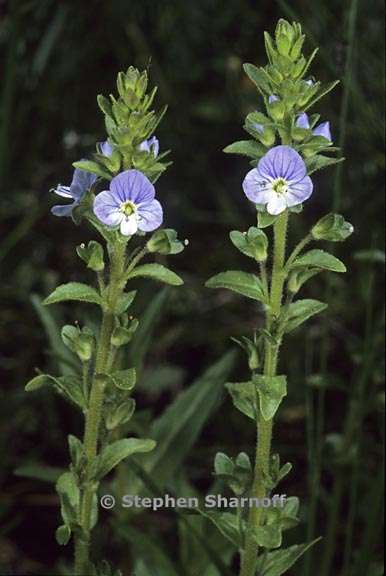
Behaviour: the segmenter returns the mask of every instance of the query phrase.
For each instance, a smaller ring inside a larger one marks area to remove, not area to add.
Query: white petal
[[[277,215],[283,212],[287,207],[286,200],[284,194],[279,194],[273,193],[267,205],[267,212],[272,215]]]
[[[128,217],[124,217],[121,222],[120,226],[120,230],[123,235],[126,236],[131,236],[135,234],[137,232],[138,228],[137,222],[137,218],[135,214],[133,214]]]

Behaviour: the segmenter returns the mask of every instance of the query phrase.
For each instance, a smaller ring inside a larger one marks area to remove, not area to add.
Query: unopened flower
[[[328,121],[320,124],[313,129],[313,135],[318,136],[322,136],[331,142],[332,140],[330,128],[330,124]],[[301,113],[297,118],[296,122],[296,126],[300,128],[309,129],[310,127],[309,116],[305,113]]]
[[[105,141],[100,143],[99,143],[98,147],[101,154],[107,157],[111,157],[112,154],[114,149],[113,145],[108,142],[108,140]]]
[[[106,225],[111,227],[115,227],[119,226],[122,234],[129,237],[139,231],[148,232],[155,230],[162,224],[163,218],[163,213],[161,205],[155,198],[155,190],[153,185],[143,173],[137,170],[132,169],[123,172],[114,177],[110,184],[110,189],[103,191],[96,196],[93,209],[95,214],[100,221]]]
[[[271,105],[274,102],[281,100],[280,99],[277,95],[273,94],[269,96],[268,101]]]
[[[138,147],[140,151],[145,151],[149,153],[153,153],[154,157],[157,157],[159,152],[159,142],[155,135],[152,137],[143,141]]]
[[[59,185],[56,189],[52,190],[61,197],[73,199],[72,204],[62,205],[57,205],[51,208],[51,212],[56,216],[62,217],[63,216],[71,216],[73,210],[80,202],[86,192],[90,189],[97,179],[96,175],[77,168],[74,171],[72,181],[70,186]]]
[[[257,204],[265,205],[268,213],[274,215],[280,214],[289,207],[299,205],[311,196],[313,189],[313,182],[307,174],[306,165],[299,153],[289,146],[281,145],[271,149],[260,160],[257,167],[248,172],[243,183],[243,189],[248,199]]]

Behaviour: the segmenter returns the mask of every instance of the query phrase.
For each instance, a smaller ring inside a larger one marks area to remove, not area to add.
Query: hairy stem
[[[270,298],[270,306],[266,320],[267,331],[271,329],[273,320],[279,316],[281,311],[285,273],[284,269],[285,259],[286,238],[288,222],[288,212],[286,211],[277,220],[274,226],[274,254]],[[260,500],[266,496],[265,478],[269,473],[270,463],[273,420],[265,421],[259,413],[257,420],[257,441],[254,480],[251,496]],[[240,576],[255,576],[258,553],[258,548],[253,533],[262,523],[264,511],[262,507],[252,507],[249,514],[244,555],[243,553]],[[279,350],[279,346],[267,342],[265,352],[264,375],[272,377],[276,374]]]
[[[96,487],[91,479],[93,466],[98,450],[99,432],[103,406],[105,381],[101,376],[109,371],[109,363],[112,333],[114,328],[114,307],[123,289],[122,279],[125,265],[125,254],[126,244],[122,242],[114,245],[111,255],[110,281],[107,290],[107,307],[104,309],[96,354],[95,370],[92,382],[85,422],[84,445],[87,459],[86,472],[86,484],[81,493],[80,523],[81,529],[75,538],[75,575],[84,576],[88,573],[91,523],[93,503]]]

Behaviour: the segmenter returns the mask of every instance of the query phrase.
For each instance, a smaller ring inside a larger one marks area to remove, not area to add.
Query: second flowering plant
[[[264,325],[237,341],[246,353],[250,374],[248,381],[227,383],[227,387],[236,408],[255,423],[257,438],[254,462],[243,452],[234,457],[218,452],[215,461],[215,472],[237,496],[256,499],[261,504],[252,508],[246,513],[241,507],[236,514],[212,514],[210,518],[240,554],[240,576],[279,576],[287,572],[314,542],[283,548],[283,532],[298,523],[299,499],[294,496],[289,497],[283,507],[266,507],[262,505],[292,468],[291,463],[281,464],[279,455],[272,453],[272,439],[274,418],[287,392],[287,379],[279,364],[279,354],[284,338],[310,318],[326,309],[327,304],[314,299],[296,297],[308,280],[324,271],[342,273],[346,271],[345,265],[333,255],[319,248],[305,249],[311,242],[328,241],[337,242],[345,240],[353,231],[353,227],[341,215],[331,213],[321,218],[288,254],[287,239],[290,222],[296,232],[296,221],[305,204],[319,191],[311,176],[318,170],[342,161],[334,155],[338,150],[333,145],[329,121],[320,122],[319,114],[309,114],[309,110],[335,86],[336,82],[324,85],[309,74],[316,50],[307,59],[303,54],[304,35],[299,24],[279,20],[273,39],[267,32],[264,39],[269,64],[263,67],[245,64],[244,69],[261,96],[264,111],[250,111],[243,126],[252,139],[239,141],[227,147],[224,152],[244,155],[250,158],[251,168],[243,179],[242,187],[245,197],[256,206],[257,222],[245,231],[230,231],[232,245],[252,261],[255,271],[230,270],[216,275],[206,283],[209,288],[226,288],[258,303],[264,318]],[[271,242],[267,233],[272,230]]]

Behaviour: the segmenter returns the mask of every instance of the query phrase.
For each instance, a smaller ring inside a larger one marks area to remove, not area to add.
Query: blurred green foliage
[[[89,154],[104,136],[103,119],[96,104],[96,94],[112,92],[117,72],[132,64],[149,70],[152,82],[159,85],[158,104],[170,106],[157,135],[164,149],[171,149],[173,164],[157,183],[157,195],[165,206],[166,224],[191,242],[175,266],[186,278],[186,289],[161,295],[162,307],[156,304],[157,287],[146,286],[137,310],[147,312],[142,345],[131,351],[143,369],[138,401],[143,413],[137,429],[149,429],[152,418],[157,415],[232,345],[227,336],[240,337],[252,332],[259,317],[254,306],[236,297],[203,289],[203,281],[221,267],[237,267],[241,256],[224,241],[230,230],[253,226],[255,214],[241,192],[241,181],[249,166],[245,159],[223,155],[222,148],[242,136],[242,118],[257,106],[254,88],[242,71],[242,62],[264,62],[262,31],[273,28],[279,16],[299,20],[308,36],[308,50],[321,46],[312,72],[323,81],[341,77],[342,83],[322,104],[323,119],[330,119],[334,138],[343,149],[346,162],[315,176],[315,192],[290,234],[297,240],[326,212],[339,208],[355,226],[356,233],[338,252],[350,270],[344,278],[334,277],[327,289],[331,306],[325,321],[318,319],[288,341],[282,360],[289,374],[290,396],[280,415],[275,438],[280,454],[293,460],[296,469],[285,482],[286,493],[301,497],[304,533],[328,536],[303,566],[306,576],[333,562],[329,574],[376,576],[382,573],[382,452],[384,399],[382,394],[383,358],[383,232],[384,94],[382,4],[355,0],[298,3],[201,0],[194,2],[163,1],[57,2],[50,0],[10,0],[0,23],[0,251],[1,281],[0,361],[1,379],[0,434],[2,498],[0,502],[0,573],[50,574],[64,554],[54,541],[58,504],[50,481],[67,462],[67,433],[81,434],[81,423],[70,406],[46,393],[27,398],[23,386],[36,368],[61,363],[71,370],[71,358],[65,357],[54,322],[74,321],[75,306],[48,315],[36,295],[44,296],[58,283],[82,279],[83,266],[75,254],[75,246],[92,238],[90,231],[49,215],[51,186],[70,181],[72,162]],[[211,474],[214,454],[220,450],[236,455],[241,449],[250,453],[253,442],[252,431],[226,399],[195,430],[196,443],[175,470],[174,486],[182,492],[207,490],[212,483]],[[180,566],[187,566],[184,532],[192,530],[170,512],[157,517],[157,531],[163,540],[165,574],[172,574],[169,559],[176,560],[176,533],[179,526]],[[133,542],[137,573],[145,575],[139,525],[116,520],[110,551],[124,550],[123,541]],[[197,547],[210,537],[197,518]],[[326,285],[315,282],[311,297],[325,296]],[[160,566],[160,546],[154,543],[152,559]],[[49,462],[52,468],[36,471],[37,462]],[[235,370],[241,379],[247,368],[242,362]],[[140,520],[147,526],[154,524],[154,516]],[[30,467],[17,476],[13,471],[22,465]],[[224,545],[213,541],[218,552]]]

